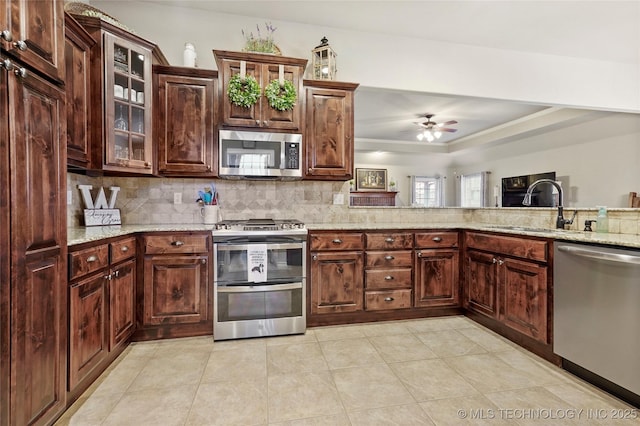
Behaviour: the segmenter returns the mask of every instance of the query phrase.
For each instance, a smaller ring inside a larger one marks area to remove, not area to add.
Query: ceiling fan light
[[[422,141],[424,137],[423,133],[419,133],[417,136],[417,139],[420,141]]]
[[[434,138],[432,134],[430,133],[432,132],[426,131],[425,134],[425,136],[428,141],[429,142],[433,142],[434,140]]]
[[[435,137],[435,138],[439,139],[441,137],[442,133],[442,132],[436,129],[433,134]]]

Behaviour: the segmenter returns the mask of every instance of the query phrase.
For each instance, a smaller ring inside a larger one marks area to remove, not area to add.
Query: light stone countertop
[[[599,244],[636,248],[640,248],[640,235],[630,234],[600,233],[569,230],[565,231],[561,230],[476,223],[332,223],[315,223],[305,225],[309,231],[322,230],[371,230],[434,229],[432,230],[461,229],[497,232],[507,234],[540,237],[571,242]],[[199,231],[212,231],[213,225],[193,224],[152,224],[148,225],[129,225],[98,227],[81,227],[68,229],[68,246],[115,237],[144,232]]]

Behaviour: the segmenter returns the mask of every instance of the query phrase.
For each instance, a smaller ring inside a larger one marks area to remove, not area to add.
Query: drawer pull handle
[[[183,246],[185,242],[177,240],[179,241],[175,241],[170,244],[177,247]]]
[[[98,259],[99,258],[95,255],[90,255],[92,256],[89,256],[86,260],[87,263],[91,263],[97,261]]]
[[[128,246],[122,246],[121,249],[122,252],[127,252],[129,250]]]
[[[342,244],[343,241],[340,239],[335,239],[331,241],[333,242],[331,243],[336,244]]]
[[[388,238],[385,238],[385,242],[389,243],[393,243],[395,241],[394,238],[390,237],[386,237]]]
[[[395,258],[394,256],[390,255],[386,255],[385,258],[385,260],[394,260]]]
[[[394,298],[392,297],[388,297],[384,298],[384,301],[389,302],[395,301],[394,300]]]
[[[435,242],[441,242],[442,240],[442,238],[440,237],[434,237],[432,240]]]
[[[388,281],[391,280],[395,279],[394,278],[393,276],[387,275],[389,276],[385,276],[384,279]]]

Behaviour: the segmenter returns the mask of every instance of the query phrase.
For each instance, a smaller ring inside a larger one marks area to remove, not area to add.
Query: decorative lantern
[[[312,50],[312,60],[313,78],[320,80],[334,80],[337,72],[336,63],[336,59],[337,55],[329,45],[326,37],[321,38],[321,44]]]

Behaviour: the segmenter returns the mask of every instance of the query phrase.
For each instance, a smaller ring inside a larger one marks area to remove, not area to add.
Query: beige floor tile
[[[474,327],[475,328],[458,329],[457,331],[466,337],[490,352],[504,351],[513,349],[515,344],[513,344],[508,340],[489,331]]]
[[[384,361],[373,346],[367,339],[362,338],[360,339],[325,341],[320,343],[320,347],[330,369],[335,369],[375,364],[384,363]]]
[[[129,345],[123,354],[126,353],[129,355],[134,356],[149,357],[154,355],[158,347],[160,341],[147,341],[145,342],[134,342]]]
[[[117,365],[112,368],[106,370],[92,386],[88,391],[92,394],[98,397],[108,394],[116,394],[120,395],[127,391],[129,387],[148,363],[150,358],[146,356],[139,356],[130,354],[125,355],[124,359],[120,359]]]
[[[195,394],[197,385],[175,387],[169,390],[163,389],[129,393],[124,394],[102,424],[106,426],[169,426],[176,425],[183,426],[186,420]]]
[[[412,361],[391,364],[390,366],[405,386],[417,401],[423,401],[433,399],[447,398],[478,394],[478,391],[453,369],[440,359]]]
[[[259,347],[263,348],[266,347],[266,342],[270,339],[266,338],[253,338],[249,339],[226,340],[218,341],[214,341],[213,346],[213,351],[222,351],[234,349],[245,349],[251,347]]]
[[[521,351],[515,350],[496,352],[495,356],[523,374],[527,374],[535,385],[544,385],[557,384],[566,382],[564,376],[559,373],[560,369],[532,354],[528,355]]]
[[[331,371],[341,399],[347,411],[384,407],[384,406],[404,404],[415,401],[393,372],[385,363],[373,366],[348,368]]]
[[[405,322],[382,322],[378,323],[372,323],[364,324],[360,326],[363,332],[367,337],[378,336],[383,336],[400,335],[407,334],[411,333]]]
[[[269,423],[269,426],[352,426],[346,414],[337,414],[335,415],[321,416],[317,417],[291,420],[283,422]]]
[[[594,413],[593,417],[600,414],[596,410],[603,410],[607,414],[606,418],[601,419],[600,423],[612,423],[613,419],[608,415],[618,410],[633,409],[635,408],[620,400],[613,397],[590,385],[574,382],[555,385],[545,386],[546,389],[558,397],[565,401],[572,407],[583,409],[588,412],[584,416]],[[635,423],[640,423],[640,410],[636,409],[635,419],[627,419],[630,420],[636,420]],[[632,422],[624,420],[628,424]]]
[[[317,342],[314,329],[309,329],[303,334],[290,335],[282,336],[276,336],[265,339],[266,346],[273,346],[286,344],[309,343]]]
[[[416,337],[411,334],[402,334],[396,335],[373,337],[368,339],[378,352],[383,359],[388,363],[435,358],[438,356],[432,351]]]
[[[178,352],[193,352],[197,351],[212,352],[214,344],[212,336],[204,336],[202,337],[197,337],[174,339],[170,339],[158,341],[157,349],[154,355],[156,357],[165,356],[169,357]]]
[[[502,418],[497,406],[485,397],[481,395],[470,396],[455,398],[432,400],[419,403],[432,420],[439,426],[457,426],[462,424],[485,425],[490,426],[513,425],[514,423]]]
[[[574,407],[545,388],[539,387],[533,387],[533,388],[510,390],[485,394],[486,397],[499,407],[499,413],[501,418],[511,421],[520,425],[538,425],[544,423],[564,425],[585,424],[586,418],[581,419]]]
[[[232,349],[215,351],[211,353],[209,360],[202,376],[202,382],[226,381],[235,380],[241,381],[251,379],[263,378],[267,376],[266,361],[266,345],[259,345],[251,344],[244,348],[234,345]]]
[[[536,385],[536,380],[525,372],[521,372],[495,356],[495,352],[490,354],[481,354],[448,358],[444,361],[451,366],[462,376],[477,389],[482,393],[531,387]]]
[[[359,411],[352,411],[348,413],[352,426],[390,425],[404,425],[408,426],[413,425],[417,426],[424,425],[434,425],[430,418],[418,404],[403,405],[379,408]]]
[[[268,375],[328,370],[329,368],[322,353],[320,346],[317,342],[313,343],[287,344],[267,347],[267,367]]]
[[[240,426],[249,425],[261,425],[267,423],[267,387],[266,378],[257,380],[217,382],[213,383],[204,383],[200,385],[196,393],[186,424],[190,426],[223,425],[227,426],[236,425]]]
[[[313,329],[316,337],[319,342],[336,340],[351,339],[361,338],[366,337],[360,325],[356,325],[354,326],[338,326],[315,328]]]
[[[345,414],[333,380],[328,371],[316,372],[285,374],[268,377],[268,410],[270,422],[279,422],[297,419],[302,419],[326,415]]]
[[[93,396],[86,398],[81,398],[76,401],[55,424],[57,426],[71,426],[76,425],[80,426],[91,425],[99,425],[105,420],[122,396],[122,394],[111,394]]]
[[[200,382],[205,367],[209,358],[209,352],[184,352],[180,354],[175,351],[171,352],[175,355],[171,357],[163,356],[150,358],[145,366],[133,381],[127,390],[129,392],[135,392],[144,390],[165,389],[185,385],[196,385]],[[156,355],[161,352],[160,348]]]
[[[475,328],[477,324],[463,316],[452,316],[450,317],[441,317],[418,320],[407,322],[406,327],[414,333],[422,333],[426,332],[448,330],[464,328]]]
[[[416,335],[424,344],[440,357],[452,357],[466,355],[485,353],[485,349],[470,339],[461,334],[456,330],[443,330],[424,333],[420,333]]]

